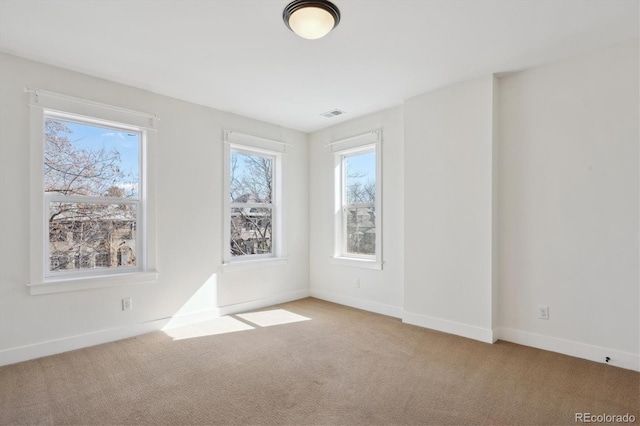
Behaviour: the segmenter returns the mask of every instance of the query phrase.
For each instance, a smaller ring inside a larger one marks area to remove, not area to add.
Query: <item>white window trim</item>
[[[223,202],[224,207],[223,224],[224,236],[222,250],[223,255],[222,266],[224,271],[233,271],[249,269],[253,269],[283,265],[287,263],[286,212],[285,196],[283,189],[286,170],[286,151],[290,144],[258,137],[231,130],[224,130],[223,157],[224,161],[223,170],[224,175]],[[274,175],[273,179],[274,195],[272,202],[272,227],[273,237],[271,254],[261,255],[251,255],[239,257],[232,257],[229,250],[229,244],[231,232],[231,210],[232,204],[229,199],[230,184],[229,180],[230,172],[230,155],[232,149],[248,153],[267,155],[274,159]]]
[[[330,263],[346,266],[370,269],[382,270],[383,265],[382,250],[382,147],[382,133],[380,129],[356,136],[332,142],[326,145],[334,155],[334,245]],[[374,256],[357,255],[345,253],[344,224],[344,214],[343,210],[344,204],[343,183],[344,175],[343,160],[344,156],[368,151],[373,149],[376,159],[376,199],[375,203],[376,219],[375,223],[376,229],[376,252]]]
[[[31,295],[139,284],[157,281],[156,258],[156,219],[154,178],[155,174],[154,163],[156,128],[158,117],[143,113],[63,95],[39,89],[25,89],[30,95],[30,267],[29,291]],[[48,225],[45,213],[48,209],[47,197],[44,193],[43,164],[44,148],[44,121],[46,116],[52,116],[124,129],[129,128],[142,134],[140,171],[142,178],[142,186],[140,190],[140,211],[136,213],[140,219],[138,226],[139,239],[142,243],[140,264],[134,270],[127,268],[123,270],[93,270],[85,272],[74,271],[68,274],[49,274],[48,243]]]

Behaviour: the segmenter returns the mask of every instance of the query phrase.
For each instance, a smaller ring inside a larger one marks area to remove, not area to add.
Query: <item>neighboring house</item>
[[[246,208],[234,208],[231,214],[231,249],[232,255],[263,254],[271,253],[272,243],[272,215],[270,210],[266,211],[260,208]]]
[[[122,207],[106,206],[99,211],[93,210],[90,215],[79,216],[74,212],[62,212],[50,221],[49,251],[50,271],[125,266],[134,266],[136,262],[136,220],[132,213]],[[98,217],[108,209],[108,219]]]

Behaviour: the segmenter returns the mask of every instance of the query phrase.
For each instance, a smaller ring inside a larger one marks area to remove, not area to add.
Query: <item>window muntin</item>
[[[270,257],[274,256],[274,227],[276,211],[275,175],[277,156],[244,148],[231,147],[229,162],[229,198],[230,218],[229,253],[232,258],[243,258]]]
[[[341,236],[342,256],[375,259],[376,251],[376,156],[375,147],[369,146],[341,155],[340,160],[342,173],[340,187],[342,195],[342,231]]]
[[[136,230],[140,228],[143,208],[141,195],[144,130],[71,115],[45,112],[44,117],[43,180],[45,216],[48,239],[45,243],[46,252],[45,277],[58,278],[65,276],[86,276],[125,272],[142,271],[142,240]]]

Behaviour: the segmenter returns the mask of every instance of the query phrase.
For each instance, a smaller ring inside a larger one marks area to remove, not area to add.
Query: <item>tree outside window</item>
[[[275,156],[238,149],[231,149],[229,162],[230,220],[230,253],[232,257],[255,255],[273,255],[274,192],[274,170]]]
[[[345,254],[354,255],[374,256],[376,252],[376,187],[375,174],[376,166],[375,151],[367,150],[363,152],[359,152],[342,156],[343,172],[343,182],[342,186],[343,194],[343,240]]]
[[[135,230],[139,212],[139,203],[141,132],[98,125],[81,120],[73,120],[46,114],[44,125],[44,186],[45,204],[47,208],[49,272],[103,268],[135,267],[139,264],[136,255],[137,237]]]

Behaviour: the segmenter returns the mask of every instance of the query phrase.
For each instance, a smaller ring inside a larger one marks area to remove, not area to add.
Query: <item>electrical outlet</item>
[[[356,279],[355,283],[355,287],[358,288],[360,288],[360,279]]]
[[[122,309],[123,311],[132,310],[132,301],[130,297],[128,297],[122,299]]]
[[[549,307],[547,306],[539,305],[538,308],[538,318],[548,320],[549,318]]]

